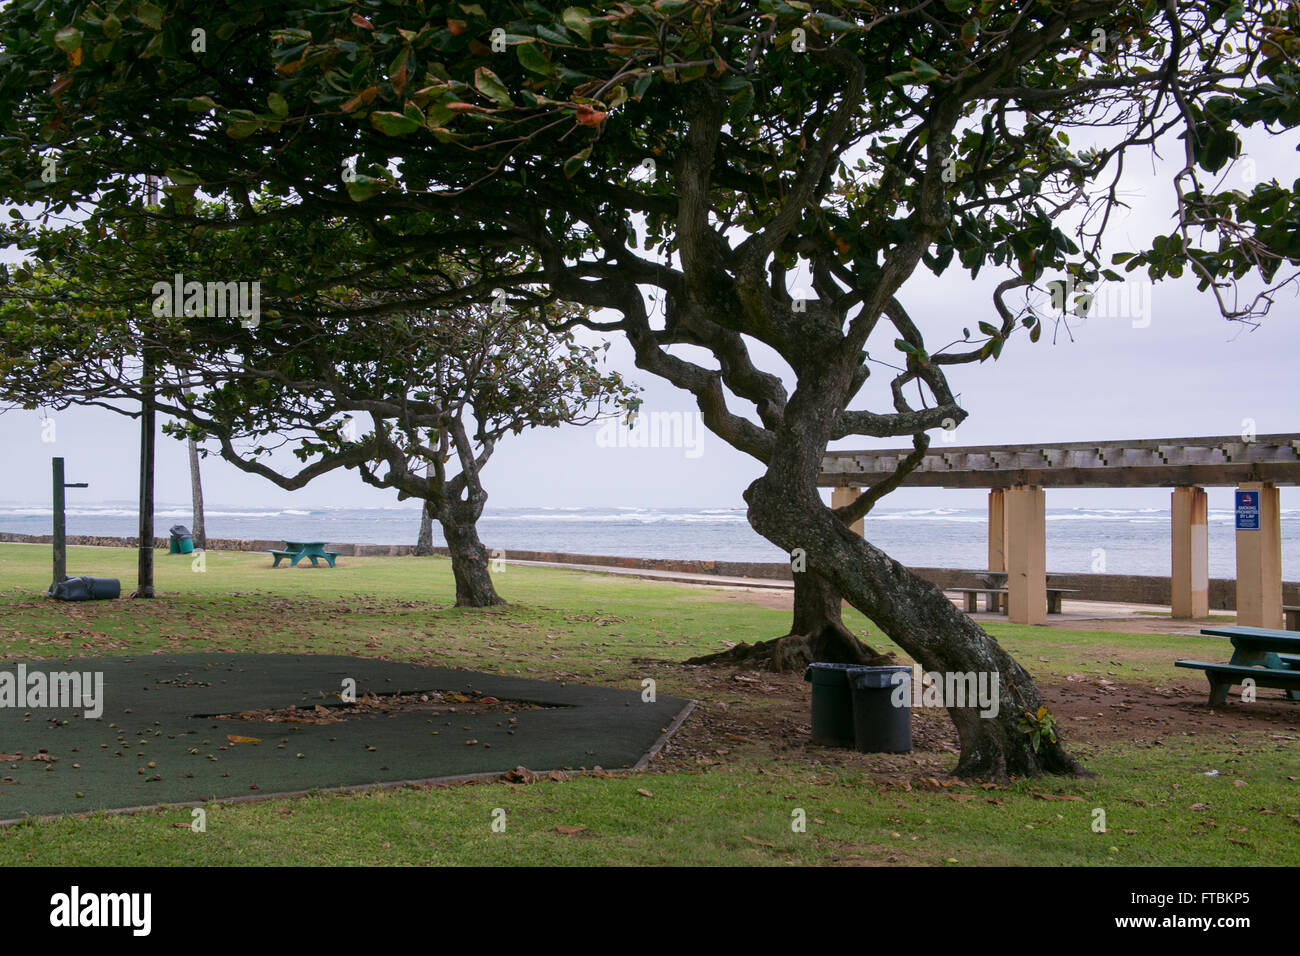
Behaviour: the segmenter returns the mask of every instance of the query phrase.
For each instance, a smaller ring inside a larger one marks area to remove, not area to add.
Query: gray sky
[[[956,445],[1177,437],[1241,434],[1244,419],[1253,419],[1258,434],[1300,431],[1300,399],[1295,362],[1300,352],[1300,302],[1293,287],[1284,291],[1261,327],[1253,330],[1223,320],[1211,300],[1187,278],[1154,285],[1144,315],[1092,316],[1052,343],[1050,327],[1037,345],[1016,335],[999,361],[953,369],[949,378],[970,416],[956,431]],[[597,426],[541,430],[503,440],[484,477],[494,507],[577,506],[742,506],[741,491],[759,473],[757,464],[706,432],[698,449],[599,447]],[[0,483],[0,502],[44,503],[49,499],[49,458],[57,453],[67,458],[69,479],[91,481],[80,502],[135,499],[138,428],[134,421],[92,408],[55,414],[56,442],[43,443],[40,413],[17,411],[0,415],[0,441],[9,453]],[[347,471],[325,476],[293,494],[212,457],[205,462],[205,494],[209,505],[281,506],[392,506],[396,493],[370,488]],[[992,318],[991,291],[998,277],[987,273],[974,282],[955,268],[940,281],[925,274],[914,279],[900,296],[933,346],[960,337],[962,329]],[[1123,186],[1132,210],[1120,216],[1109,234],[1108,253],[1135,248],[1157,231],[1169,231],[1172,196],[1167,162],[1140,169],[1132,162]],[[1291,180],[1296,161],[1294,133],[1270,142],[1248,142],[1252,163],[1237,165],[1228,184],[1248,189],[1251,178]],[[1048,507],[1167,507],[1166,489],[1051,491]],[[611,363],[645,388],[643,412],[693,412],[686,395],[633,367],[626,344],[615,338]],[[184,444],[162,436],[158,449],[157,496],[160,501],[188,501],[188,469]],[[979,506],[983,492],[901,488],[882,507]],[[889,370],[881,369],[859,407],[877,407]],[[873,355],[893,358],[891,333],[867,344]],[[848,441],[838,447],[900,447],[906,441]],[[1230,507],[1229,491],[1211,492],[1210,507]],[[1295,490],[1283,489],[1283,508],[1300,506]],[[1142,288],[1124,302],[1142,306]]]

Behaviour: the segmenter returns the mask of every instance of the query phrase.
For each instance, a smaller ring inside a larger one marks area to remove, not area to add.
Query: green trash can
[[[812,683],[812,739],[814,743],[828,746],[849,747],[855,746],[853,701],[847,675],[849,670],[858,666],[849,664],[813,662],[805,672],[805,681]]]
[[[854,745],[860,753],[904,753],[912,751],[910,714],[912,667],[904,665],[850,667],[845,674],[851,693]],[[902,705],[895,706],[900,686]]]
[[[170,539],[169,554],[189,554],[195,551],[191,532],[185,526],[177,525],[170,528]]]

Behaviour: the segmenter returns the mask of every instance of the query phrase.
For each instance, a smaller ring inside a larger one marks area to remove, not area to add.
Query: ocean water
[[[480,536],[488,547],[653,558],[780,561],[784,555],[750,528],[743,508],[489,508],[479,523]],[[1169,510],[1072,508],[1047,510],[1047,564],[1049,572],[1101,572],[1126,574],[1168,574],[1170,569]],[[212,505],[206,515],[208,536],[216,538],[322,540],[334,543],[411,544],[417,539],[420,514],[419,507],[278,509]],[[987,564],[986,509],[879,509],[866,519],[866,537],[905,565],[977,569]],[[66,524],[69,535],[134,536],[137,519],[133,504],[70,505]],[[1209,573],[1215,577],[1235,577],[1235,533],[1231,510],[1209,511]],[[49,506],[0,503],[0,532],[50,534],[53,524]],[[1300,509],[1282,509],[1283,573],[1286,580],[1300,579]],[[190,525],[192,515],[188,504],[159,504],[155,519],[155,535],[164,536],[172,524]],[[435,542],[442,542],[435,522]]]

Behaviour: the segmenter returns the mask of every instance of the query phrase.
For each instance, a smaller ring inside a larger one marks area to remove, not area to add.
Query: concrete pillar
[[[1041,486],[1016,486],[1005,491],[1006,536],[1005,541],[1006,567],[1008,574],[1008,620],[1015,623],[1044,625],[1047,616],[1045,524],[1045,493]]]
[[[851,504],[860,494],[859,489],[846,487],[838,487],[833,489],[832,498],[832,508],[839,508]],[[859,519],[851,525],[851,529],[860,536],[864,536],[864,519]]]
[[[1236,531],[1236,556],[1237,572],[1236,591],[1237,621],[1239,625],[1281,629],[1283,624],[1281,573],[1281,538],[1279,489],[1271,484],[1245,481],[1237,490],[1259,492],[1258,529]]]
[[[1171,494],[1171,616],[1177,620],[1208,617],[1208,547],[1207,496],[1205,490],[1199,487],[1177,487]]]
[[[993,489],[988,492],[988,558],[987,571],[1006,571],[1005,539],[1006,531],[1005,497],[1003,489]]]

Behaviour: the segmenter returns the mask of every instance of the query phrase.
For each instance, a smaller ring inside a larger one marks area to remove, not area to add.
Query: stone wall
[[[695,574],[780,580],[791,580],[792,574],[788,563],[657,559],[514,550],[504,550],[505,559]],[[1050,585],[1079,590],[1074,599],[1169,606],[1171,597],[1170,580],[1165,576],[1078,573],[1049,575]],[[984,585],[976,571],[935,568],[911,568],[913,572],[942,588],[977,587]],[[413,545],[337,544],[329,548],[344,556],[375,557],[412,555]],[[208,549],[215,551],[267,551],[283,547],[283,540],[250,540],[209,538]],[[1209,584],[1209,606],[1216,610],[1235,610],[1235,579],[1211,578]],[[66,538],[69,546],[136,547],[136,538],[73,535]],[[50,544],[51,536],[0,532],[0,542]],[[1300,605],[1300,582],[1283,582],[1283,602],[1289,605]],[[169,538],[154,538],[155,548],[168,549]],[[436,554],[447,556],[447,548],[433,548]]]

